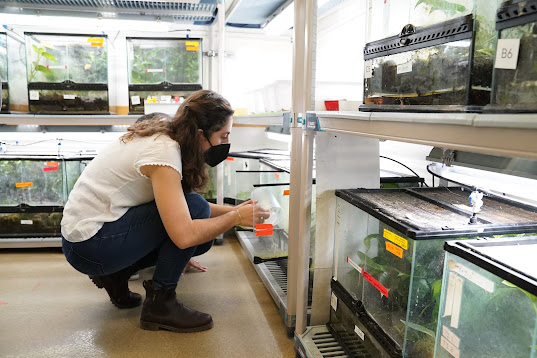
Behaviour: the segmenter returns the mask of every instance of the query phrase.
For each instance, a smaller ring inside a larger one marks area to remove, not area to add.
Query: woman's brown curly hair
[[[182,161],[182,181],[183,191],[188,192],[204,188],[208,180],[203,151],[199,140],[198,129],[202,130],[205,137],[210,138],[212,134],[223,128],[234,112],[229,102],[216,92],[205,90],[201,90],[193,93],[181,104],[173,119],[168,121],[164,116],[149,120],[138,122],[128,128],[128,132],[120,138],[124,143],[136,136],[147,137],[159,133],[167,135],[174,140],[179,143]]]

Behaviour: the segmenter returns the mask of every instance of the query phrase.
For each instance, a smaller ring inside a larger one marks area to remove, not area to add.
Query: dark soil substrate
[[[537,213],[533,212],[505,203],[494,201],[486,197],[483,197],[483,205],[480,212],[479,211],[478,216],[488,221],[495,223],[516,223],[537,221]],[[459,190],[457,191],[424,191],[419,193],[421,194],[435,200],[449,204],[465,205],[469,206],[468,192],[464,192]]]
[[[409,97],[401,96],[396,97],[394,96],[387,96],[367,98],[366,97],[365,104],[392,105],[408,106],[419,105],[464,105],[468,104],[467,102],[477,106],[484,106],[490,102],[490,91],[484,90],[472,90],[470,93],[470,101],[467,100],[467,90],[460,90],[458,91],[453,91],[429,95]]]
[[[27,214],[15,214],[8,214],[0,216],[0,235],[6,236],[4,235],[14,234],[18,235],[22,234],[26,234],[30,236],[34,235],[47,234],[61,235],[61,227],[60,225],[62,217],[62,213],[49,213]],[[32,220],[33,224],[21,224],[21,220]]]
[[[69,113],[73,114],[82,113],[108,113],[109,111],[108,100],[96,99],[89,101],[84,101],[79,97],[69,100],[65,100],[62,96],[58,95],[53,97],[43,96],[37,101],[30,101],[30,113],[48,113],[52,114]]]
[[[373,208],[377,208],[389,216],[399,221],[412,223],[413,226],[425,229],[434,230],[441,230],[442,227],[447,226],[457,228],[463,227],[469,220],[470,214],[466,216],[449,210],[423,200],[404,192],[379,192],[377,193],[355,193],[355,195],[371,203]]]

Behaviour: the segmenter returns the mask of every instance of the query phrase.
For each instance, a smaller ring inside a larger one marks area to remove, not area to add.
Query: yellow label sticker
[[[91,45],[93,47],[103,47],[103,43],[97,42],[92,42]]]
[[[87,42],[97,43],[101,43],[101,45],[104,41],[104,38],[88,38]]]
[[[31,187],[33,186],[33,182],[19,182],[21,183],[16,183],[16,187],[18,188],[25,187]]]
[[[403,257],[403,249],[398,246],[393,244],[390,242],[386,241],[386,250],[398,257],[401,258]]]
[[[197,41],[186,41],[185,44],[187,47],[190,46],[199,47],[199,42]]]
[[[407,251],[408,247],[408,242],[407,240],[392,232],[386,229],[384,229],[383,236],[387,239],[398,245]]]
[[[199,47],[189,46],[187,48],[186,46],[186,51],[199,51]]]

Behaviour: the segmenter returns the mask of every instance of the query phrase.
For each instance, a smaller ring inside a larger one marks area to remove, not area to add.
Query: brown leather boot
[[[146,292],[146,298],[143,304],[140,321],[141,328],[145,330],[157,330],[162,329],[182,333],[195,332],[207,330],[213,327],[212,317],[208,314],[196,311],[189,308],[177,301],[176,297],[175,286],[168,289],[160,289],[156,288],[152,280],[142,282]]]
[[[112,303],[118,308],[123,309],[137,307],[142,303],[142,299],[141,295],[130,291],[128,287],[128,281],[130,277],[135,270],[131,267],[125,269],[113,274],[101,276],[88,276],[98,288],[105,288],[109,296]]]

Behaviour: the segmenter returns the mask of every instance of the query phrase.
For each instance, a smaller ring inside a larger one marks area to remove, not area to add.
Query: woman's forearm
[[[211,203],[209,203],[209,204],[211,211],[211,218],[217,217],[225,214],[234,210],[235,208],[231,206],[220,205]]]

